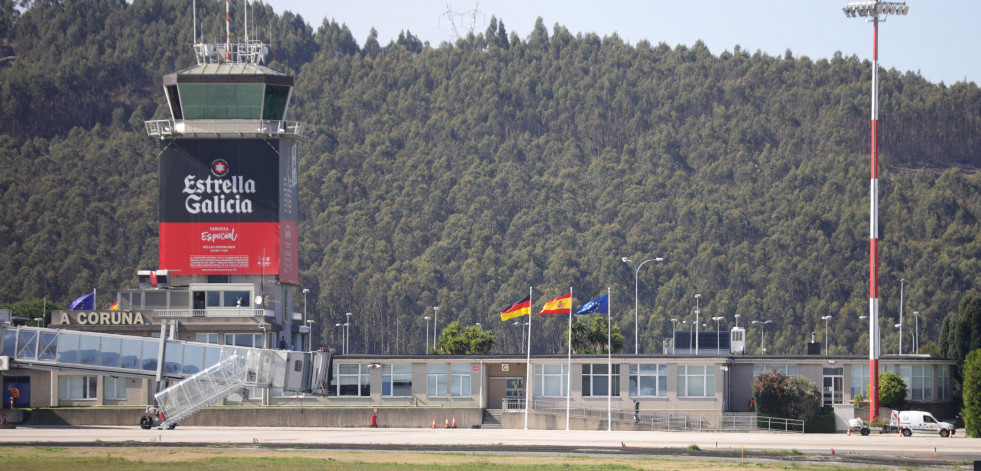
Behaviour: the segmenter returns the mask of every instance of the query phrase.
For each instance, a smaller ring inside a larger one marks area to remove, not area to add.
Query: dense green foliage
[[[975,438],[981,438],[981,349],[976,349],[967,356],[964,366],[963,399],[963,407],[960,414],[965,423],[965,428],[968,435]]]
[[[598,316],[593,318],[588,322],[578,315],[571,325],[572,352],[579,354],[589,354],[620,353],[623,349],[625,339],[620,330],[618,325],[612,324],[608,330],[607,316]],[[566,346],[569,346],[567,335],[566,337]]]
[[[458,321],[452,321],[449,325],[440,332],[437,343],[437,352],[448,354],[479,354],[488,352],[494,346],[495,338],[493,332],[484,330],[481,326],[473,325],[463,328]]]
[[[756,412],[764,415],[808,421],[820,413],[822,406],[822,398],[820,390],[810,379],[799,375],[787,376],[777,371],[772,370],[767,372],[756,375],[751,385],[751,390]]]
[[[902,377],[892,372],[886,372],[878,374],[879,404],[882,406],[894,409],[900,409],[903,405],[908,392],[908,387]],[[866,396],[871,397],[868,393],[868,386],[866,386]]]
[[[335,321],[352,311],[351,352],[422,352],[426,312],[439,305],[441,314],[466,326],[478,322],[498,334],[493,352],[518,352],[519,327],[497,321],[498,313],[534,287],[533,308],[571,286],[587,300],[611,287],[614,324],[633,338],[633,273],[620,259],[666,258],[639,271],[640,351],[658,353],[674,318],[692,318],[695,293],[701,293],[701,315],[775,320],[766,333],[770,353],[803,354],[806,333],[823,327],[820,316],[831,314],[831,354],[867,352],[868,330],[857,317],[868,311],[869,111],[870,63],[837,54],[832,58],[774,57],[739,49],[712,54],[702,43],[676,47],[545,27],[541,20],[522,38],[494,19],[485,32],[433,47],[408,32],[384,47],[373,34],[360,46],[345,27],[329,20],[312,29],[302,18],[262,7],[254,15],[258,36],[274,44],[271,67],[297,76],[290,118],[314,124],[319,135],[301,145],[301,286],[311,289],[310,310],[325,342]],[[159,82],[161,75],[192,65],[190,2],[173,0],[36,0],[24,11],[0,0],[0,59],[0,92],[0,303],[47,298],[64,304],[95,287],[107,307],[116,288],[135,286],[135,269],[157,266],[157,143],[145,136],[142,120],[167,116]],[[942,319],[957,311],[960,298],[981,295],[981,180],[975,167],[981,156],[981,92],[974,83],[932,84],[916,74],[891,70],[880,73],[880,306],[883,353],[898,343],[899,278],[906,278],[906,310],[918,309],[923,341],[936,340]],[[532,327],[534,353],[555,353],[565,349],[566,319],[536,315]],[[222,7],[202,1],[197,10],[206,41],[221,35]]]
[[[805,433],[836,433],[836,429],[834,409],[830,406],[824,406],[826,407],[821,407],[818,413],[810,419],[805,422],[804,427]]]

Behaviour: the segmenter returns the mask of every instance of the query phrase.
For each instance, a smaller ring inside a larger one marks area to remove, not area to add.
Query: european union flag
[[[73,301],[70,305],[69,310],[94,310],[95,294],[94,292],[79,297]]]
[[[581,307],[575,314],[581,314],[600,313],[605,314],[609,313],[609,294],[605,294],[602,296],[590,301]]]

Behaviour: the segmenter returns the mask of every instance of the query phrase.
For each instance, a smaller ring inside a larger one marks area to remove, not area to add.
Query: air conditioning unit
[[[169,270],[157,270],[153,273],[155,274],[156,283],[155,288],[166,289],[170,288],[170,283]]]
[[[150,270],[138,270],[137,273],[138,283],[139,289],[144,290],[151,289],[153,284],[151,278],[151,274],[154,272]]]

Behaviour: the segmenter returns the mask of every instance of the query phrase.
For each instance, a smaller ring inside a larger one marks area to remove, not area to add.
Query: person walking
[[[639,401],[635,399],[634,402],[634,413],[633,417],[635,423],[639,423],[639,414],[640,406]]]

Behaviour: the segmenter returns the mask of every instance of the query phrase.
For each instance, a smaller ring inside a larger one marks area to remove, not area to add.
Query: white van
[[[892,425],[901,431],[904,436],[908,437],[914,432],[938,433],[942,437],[946,437],[954,435],[955,429],[953,425],[949,423],[939,421],[928,412],[920,411],[892,411]]]

